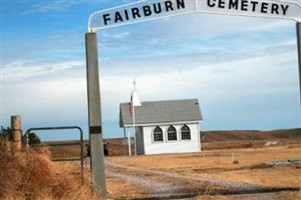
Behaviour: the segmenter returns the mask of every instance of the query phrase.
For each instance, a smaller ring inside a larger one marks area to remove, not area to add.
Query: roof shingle
[[[141,102],[142,106],[135,106],[135,123],[138,127],[138,125],[147,124],[168,123],[179,122],[192,122],[199,121],[203,120],[199,104],[197,99],[187,99],[185,100],[177,100],[159,101],[155,101]],[[130,114],[129,107],[130,103],[120,103],[120,127],[129,127],[133,126],[133,118]]]

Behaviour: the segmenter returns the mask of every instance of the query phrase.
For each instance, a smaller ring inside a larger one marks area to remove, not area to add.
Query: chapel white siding
[[[140,155],[158,154],[167,153],[183,153],[198,152],[201,150],[201,146],[199,128],[199,124],[185,124],[190,128],[191,140],[181,140],[181,129],[184,124],[173,125],[177,132],[177,141],[168,141],[167,136],[167,130],[170,125],[159,125],[163,132],[163,141],[154,141],[153,136],[153,132],[156,126],[149,126],[141,127],[138,131],[136,136],[137,144],[138,144],[137,149],[137,154]]]

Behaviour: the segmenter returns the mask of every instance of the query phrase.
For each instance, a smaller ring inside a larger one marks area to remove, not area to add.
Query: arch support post
[[[298,62],[299,78],[299,84],[300,100],[300,107],[301,105],[301,22],[297,22],[296,26],[297,32],[297,36],[298,52]]]
[[[103,135],[102,128],[101,107],[100,90],[99,75],[98,58],[97,37],[96,33],[91,32],[86,34],[86,52],[87,82],[88,104],[89,135],[90,151],[91,158],[90,165],[92,173],[92,177],[93,185],[94,190],[99,191],[102,197],[105,199],[107,194],[106,185],[105,169],[104,158]]]

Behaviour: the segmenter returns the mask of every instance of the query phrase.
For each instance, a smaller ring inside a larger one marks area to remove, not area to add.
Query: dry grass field
[[[199,153],[181,154],[159,155],[123,157],[109,157],[108,160],[132,166],[138,166],[147,169],[160,169],[158,170],[177,172],[183,174],[197,176],[214,177],[220,179],[227,180],[240,181],[248,183],[253,183],[264,186],[283,187],[296,187],[301,186],[301,169],[297,169],[299,165],[301,168],[301,163],[297,164],[293,164],[286,166],[273,166],[269,167],[262,164],[266,162],[271,163],[277,161],[281,161],[298,159],[301,160],[301,149],[293,147],[265,147],[267,148],[251,149],[214,150]],[[232,159],[232,153],[235,160],[239,161],[239,164],[233,164]]]
[[[143,169],[158,170],[165,172],[174,173],[190,177],[199,177],[206,178],[228,182],[235,182],[254,185],[272,191],[279,191],[277,198],[286,199],[301,199],[301,193],[297,191],[301,186],[301,163],[296,163],[287,165],[271,166],[262,165],[265,163],[272,163],[272,162],[301,159],[301,150],[299,146],[295,145],[287,145],[289,146],[271,147],[267,147],[254,149],[250,148],[246,149],[216,150],[211,150],[200,153],[165,155],[122,157],[111,157],[107,158],[108,161],[125,165],[138,167]],[[225,192],[222,188],[217,188],[214,184],[206,186],[208,191],[198,190],[198,187],[204,186],[200,182],[191,180],[184,184],[197,194],[198,198],[204,198],[203,194],[208,198]],[[120,188],[115,188],[112,183],[112,195],[116,197],[114,194]],[[231,199],[232,196],[225,195],[218,197]],[[233,164],[233,159],[239,161],[239,164]],[[226,190],[226,193],[234,193],[236,191]],[[127,190],[129,194],[131,190]]]
[[[115,156],[106,158],[107,168],[112,168],[114,173],[120,173],[120,170],[131,176],[126,178],[118,174],[119,178],[109,173],[108,180],[108,187],[111,192],[109,196],[113,199],[124,198],[159,198],[154,190],[146,184],[135,184],[135,181],[129,181],[133,176],[142,178],[146,180],[153,181],[157,184],[161,182],[181,186],[178,190],[183,192],[178,194],[178,198],[185,197],[186,193],[192,199],[290,199],[301,199],[301,193],[299,190],[301,187],[301,163],[283,162],[290,160],[301,160],[301,134],[299,129],[288,132],[284,130],[265,132],[255,131],[213,132],[205,133],[205,141],[202,145],[204,150],[198,153],[157,155],[141,156]],[[109,142],[110,148],[114,148],[117,155],[119,149],[126,149],[121,142],[115,139],[114,143]],[[236,189],[233,185],[242,183],[242,187],[247,189]],[[177,198],[170,194],[165,194],[161,199],[166,199],[169,195],[173,198]],[[234,159],[238,164],[233,163]],[[122,187],[118,187],[121,183]]]
[[[300,128],[286,131],[282,130],[262,133],[255,131],[206,132],[202,145],[203,152],[194,153],[139,156],[127,156],[127,148],[122,139],[109,139],[109,157],[105,157],[108,194],[108,199],[226,199],[230,200],[243,199],[253,199],[290,200],[301,199],[301,139]],[[52,146],[44,148],[40,148],[19,152],[8,152],[0,145],[1,149],[0,176],[0,199],[100,199],[90,193],[90,174],[88,169],[85,170],[84,185],[80,184],[80,167],[78,162],[51,162],[51,159],[59,157],[78,157],[80,150],[79,145],[65,146]],[[88,163],[89,158],[85,158]]]

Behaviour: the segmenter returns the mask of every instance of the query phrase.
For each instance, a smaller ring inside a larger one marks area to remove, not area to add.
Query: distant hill
[[[228,141],[245,140],[273,140],[294,139],[301,139],[301,128],[297,128],[293,129],[289,129],[275,130],[268,131],[246,130],[238,130],[216,131],[205,131],[201,132],[203,138],[202,142],[224,142]]]
[[[264,146],[269,141],[281,141],[280,145],[288,143],[296,143],[300,144],[301,140],[301,128],[294,129],[276,130],[268,131],[246,130],[237,130],[215,131],[205,131],[201,132],[202,138],[202,150],[220,149],[239,148],[253,148]],[[45,142],[51,146],[50,149],[54,158],[59,157],[78,157],[80,154],[80,150],[79,141],[69,140],[71,141],[61,141]],[[128,151],[127,138],[113,138],[104,140],[108,142],[109,156],[128,155]],[[88,155],[87,154],[87,146],[88,142],[86,139],[84,142],[84,156]],[[134,155],[134,138],[131,138],[131,151]],[[69,145],[61,147],[62,143],[69,143]]]

